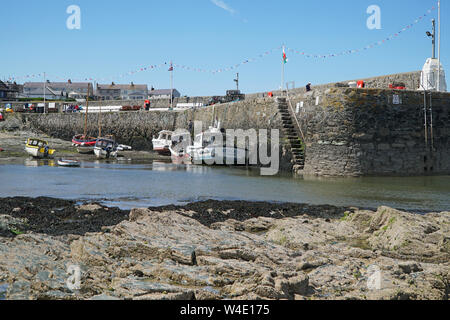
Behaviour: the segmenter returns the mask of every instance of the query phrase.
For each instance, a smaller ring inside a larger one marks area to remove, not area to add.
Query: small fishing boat
[[[47,141],[39,139],[29,138],[26,143],[25,150],[28,154],[35,158],[49,158],[53,157],[53,156],[56,151],[56,150],[50,148]]]
[[[248,165],[248,153],[246,149],[237,147],[234,142],[235,137],[227,135],[224,130],[220,129],[220,122],[215,126],[210,128],[206,131],[196,135],[192,146],[187,147],[187,152],[191,159],[192,163],[196,164],[219,165]],[[227,143],[227,141],[232,141],[231,148]]]
[[[92,137],[87,137],[83,135],[75,135],[72,140],[73,146],[75,146],[80,154],[90,154],[94,152],[94,149],[96,142],[97,139]]]
[[[118,145],[113,138],[98,138],[95,145],[94,150],[95,156],[99,159],[106,159],[117,158],[118,154]]]
[[[59,159],[57,162],[59,166],[68,167],[80,167],[80,162],[76,160],[63,159]]]
[[[183,164],[190,163],[191,159],[190,155],[187,153],[187,149],[191,144],[191,134],[186,130],[181,130],[179,131],[175,131],[172,136],[172,142],[169,148],[171,155],[172,162],[176,164]]]
[[[157,138],[155,137],[152,141],[153,146],[153,150],[157,152],[161,155],[169,155],[171,154],[169,148],[172,143],[172,136],[173,132],[171,131],[164,130],[160,132]]]

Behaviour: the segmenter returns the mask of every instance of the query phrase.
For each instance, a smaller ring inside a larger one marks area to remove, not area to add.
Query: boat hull
[[[152,149],[160,155],[167,156],[171,155],[171,153],[168,147],[162,147],[160,148],[154,148]]]
[[[243,166],[248,164],[247,153],[245,149],[233,148],[210,147],[203,148],[191,149],[189,153],[192,160],[192,163],[196,164],[217,165],[222,165]]]
[[[77,135],[73,137],[72,142],[75,146],[89,146],[94,147],[96,143],[96,138],[90,137],[85,137],[82,135]]]
[[[30,155],[35,158],[42,159],[48,158],[52,158],[55,150],[49,149],[46,153],[44,148],[38,148],[28,147],[29,146],[25,147],[25,151]]]
[[[94,152],[94,146],[77,146],[76,148],[78,153],[83,154],[93,154]]]
[[[118,152],[116,151],[109,152],[101,148],[95,147],[94,149],[94,153],[97,159],[112,159],[117,158],[118,154]]]
[[[61,159],[57,162],[59,166],[66,167],[78,167],[80,166],[80,162],[75,160],[69,160]]]

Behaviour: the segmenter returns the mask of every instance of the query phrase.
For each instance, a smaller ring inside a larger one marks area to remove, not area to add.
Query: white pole
[[[46,74],[44,71],[44,112],[43,112],[45,115],[45,111],[46,97]]]
[[[171,70],[171,108],[173,111],[173,65],[171,61],[171,68],[170,66]]]
[[[441,45],[440,41],[441,31],[441,19],[440,0],[438,2],[438,70],[437,89],[438,93],[440,90],[440,72],[441,68],[440,55],[440,49]]]
[[[285,70],[285,63],[284,58],[285,50],[285,46],[283,45],[282,63],[282,77],[281,90],[283,93],[284,87]]]

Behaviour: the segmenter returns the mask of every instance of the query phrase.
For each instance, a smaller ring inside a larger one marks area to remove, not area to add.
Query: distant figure
[[[311,83],[308,83],[306,86],[306,92],[310,92],[311,90]]]
[[[191,134],[193,129],[193,124],[192,120],[190,120],[188,125],[188,129]]]
[[[145,110],[148,111],[150,110],[150,100],[145,100]]]

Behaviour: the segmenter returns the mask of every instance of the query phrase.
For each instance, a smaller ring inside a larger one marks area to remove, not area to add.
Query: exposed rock
[[[276,212],[276,204],[257,204],[236,202],[233,208],[233,202],[205,202],[165,210],[135,209],[115,225],[109,225],[106,232],[87,232],[74,236],[30,232],[10,238],[0,238],[0,278],[6,299],[155,299],[159,300],[258,299],[448,299],[450,272],[448,245],[449,213],[435,213],[421,216],[382,207],[376,212],[364,210],[297,205],[280,205]],[[71,266],[80,271],[80,289],[69,288],[68,281],[74,275]],[[394,247],[399,243],[407,241],[409,249]],[[31,214],[31,207],[15,204]],[[41,213],[52,210],[54,206],[39,209]],[[92,213],[102,214],[103,208],[97,208]],[[14,219],[10,216],[3,221]]]

